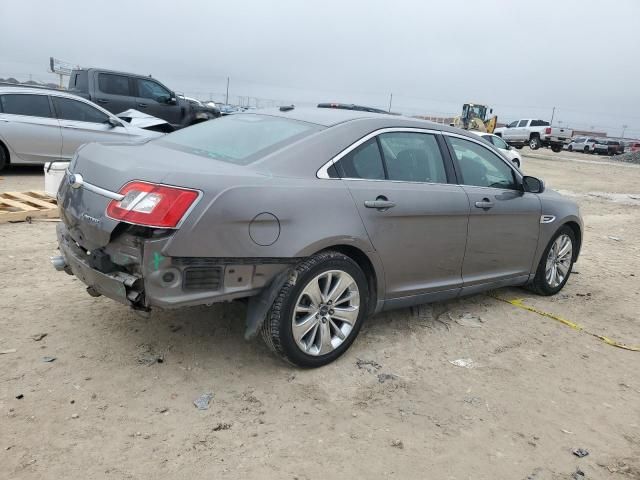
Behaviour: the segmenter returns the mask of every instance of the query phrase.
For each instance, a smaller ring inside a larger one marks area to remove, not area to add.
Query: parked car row
[[[593,153],[601,155],[608,155],[610,156],[624,153],[625,149],[624,143],[620,141],[606,138],[587,137],[581,136],[583,137],[576,137],[567,145],[567,150],[585,153]]]

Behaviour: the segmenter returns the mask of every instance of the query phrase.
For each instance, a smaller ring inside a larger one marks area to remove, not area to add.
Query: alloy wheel
[[[340,346],[352,332],[359,313],[360,303],[360,296],[357,284],[352,276],[341,270],[331,270],[319,274],[307,283],[296,301],[292,317],[292,333],[297,346],[306,354],[316,356],[328,354]]]
[[[545,278],[547,283],[550,287],[555,288],[562,284],[568,275],[572,260],[572,240],[567,234],[563,234],[557,237],[549,251],[547,258],[545,272]]]

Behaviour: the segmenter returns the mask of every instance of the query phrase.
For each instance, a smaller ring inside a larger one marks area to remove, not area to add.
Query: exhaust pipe
[[[58,271],[65,271],[65,267],[67,267],[66,259],[62,256],[53,256],[55,257],[50,257],[50,260],[54,268]]]

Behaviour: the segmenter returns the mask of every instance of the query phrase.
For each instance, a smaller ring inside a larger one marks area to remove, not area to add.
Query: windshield
[[[236,114],[204,122],[172,133],[157,141],[168,147],[194,154],[214,159],[241,165],[246,165],[265,155],[320,129],[318,125],[273,116],[250,114]]]

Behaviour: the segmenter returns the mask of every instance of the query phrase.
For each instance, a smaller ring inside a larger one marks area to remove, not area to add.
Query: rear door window
[[[341,158],[336,165],[338,172],[342,178],[349,178],[379,180],[385,180],[385,172],[382,158],[378,145],[377,140],[373,138],[359,146]]]
[[[26,94],[8,94],[0,96],[1,109],[4,114],[9,114],[48,118],[52,117],[48,95]]]
[[[109,118],[106,114],[95,108],[83,102],[71,99],[53,96],[53,100],[58,118],[66,120],[99,123],[105,123]]]
[[[526,127],[528,122],[528,120],[520,120],[518,124],[518,127]]]
[[[447,177],[443,158],[435,136],[427,133],[405,132],[382,133],[378,136],[383,154],[389,180],[414,182],[437,183],[447,183]]]
[[[99,73],[98,76],[99,90],[104,93],[114,95],[131,96],[129,85],[129,79],[127,76],[107,73]]]

